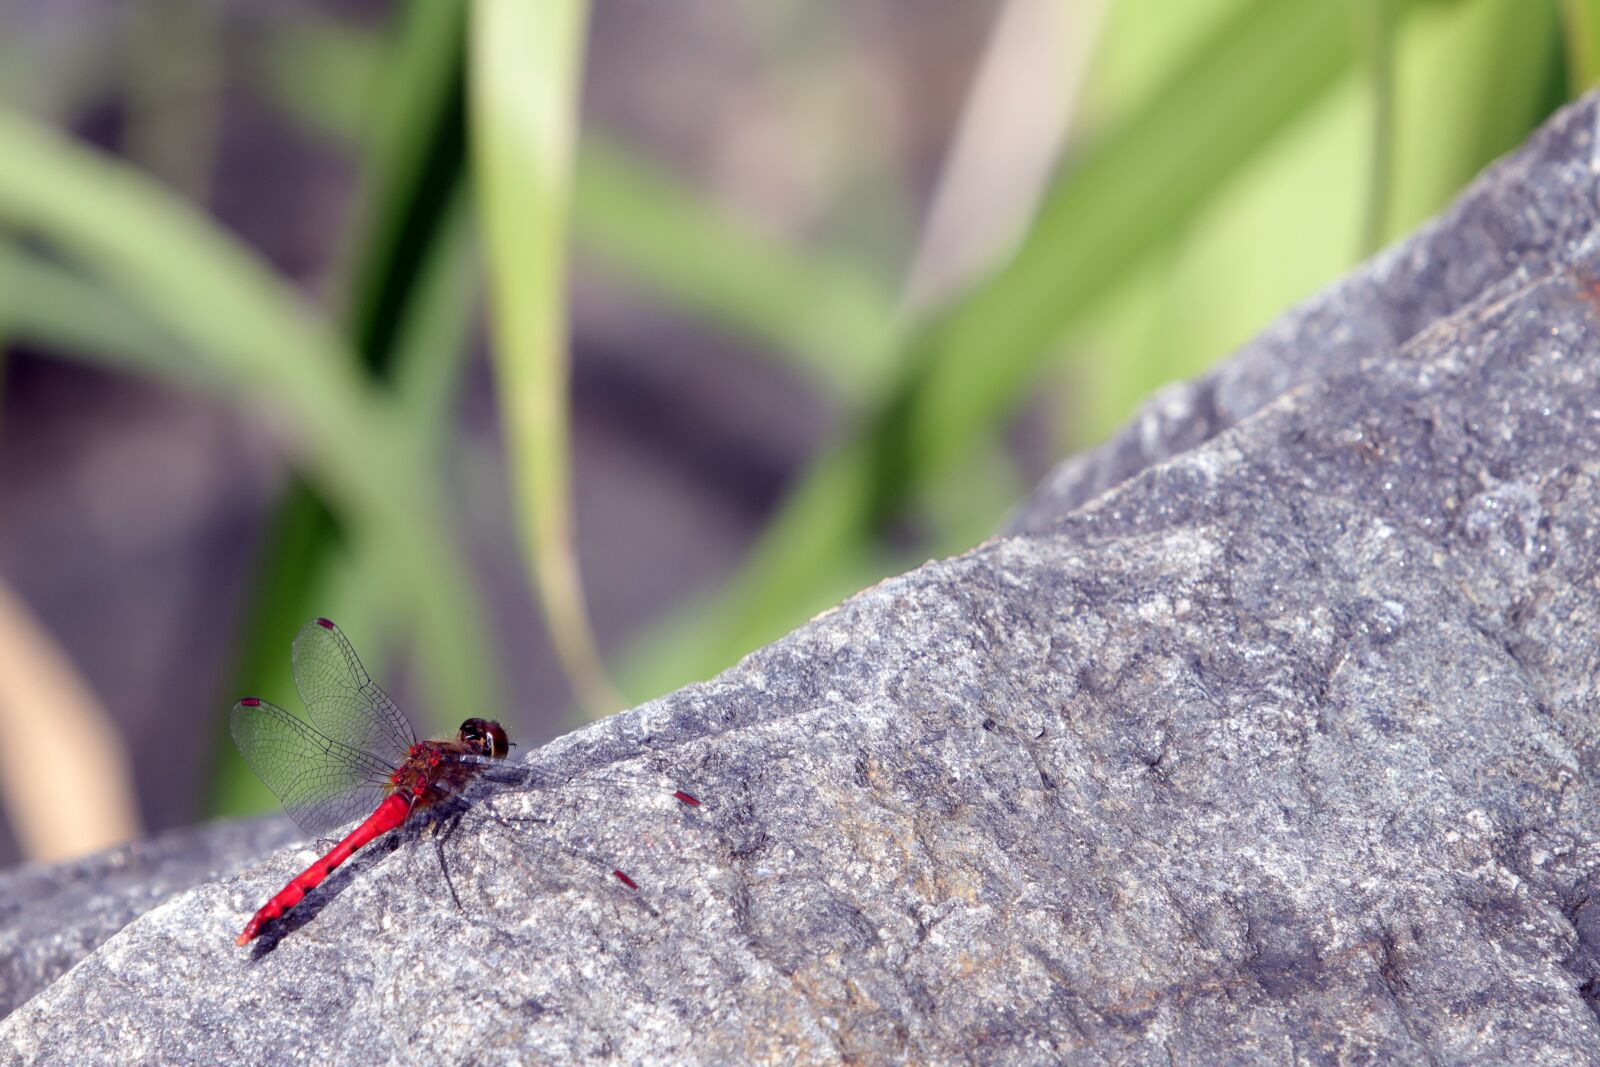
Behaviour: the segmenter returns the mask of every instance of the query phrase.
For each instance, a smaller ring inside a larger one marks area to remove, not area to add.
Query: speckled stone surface
[[[228,873],[260,858],[264,850],[281,847],[299,836],[287,819],[215,824],[177,831],[73,861],[51,865],[26,865],[0,873],[0,1018],[45,986],[136,917],[179,892]]]
[[[1572,233],[1560,255],[1525,258],[1362,361],[1358,347],[1172,458],[1119,479],[1084,508],[1041,503],[1019,533],[879,584],[724,673],[566,738],[534,755],[555,774],[626,773],[685,785],[708,800],[691,812],[656,790],[554,790],[502,796],[471,811],[450,836],[404,831],[342,869],[274,939],[240,950],[231,939],[253,909],[311,856],[298,848],[174,897],[135,920],[0,1023],[0,1058],[32,1063],[297,1061],[1125,1063],[1600,1063],[1600,684],[1600,241]],[[1522,220],[1593,195],[1593,100],[1569,111],[1533,144],[1535,156],[1565,142],[1583,157],[1520,189]],[[1456,247],[1437,229],[1408,252],[1415,285],[1469,270],[1450,256],[1484,253],[1474,229]],[[642,887],[632,895],[550,844],[622,861]],[[460,908],[443,885],[438,853],[445,853]]]

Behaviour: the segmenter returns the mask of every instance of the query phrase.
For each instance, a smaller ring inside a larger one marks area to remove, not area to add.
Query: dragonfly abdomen
[[[326,853],[293,879],[255,914],[235,941],[242,946],[257,936],[266,924],[280,917],[296,905],[357,850],[383,834],[402,825],[412,810],[412,797],[409,793],[396,792],[385,798],[368,818]]]

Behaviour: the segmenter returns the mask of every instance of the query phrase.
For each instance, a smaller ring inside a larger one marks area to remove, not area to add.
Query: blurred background
[[[446,732],[470,713],[500,718],[524,745],[718,671],[858,588],[981,541],[1057,459],[1100,438],[1159,384],[1199,373],[1284,309],[1426,217],[1593,78],[1600,55],[1599,0],[539,0],[0,0],[0,864],[70,855],[212,815],[275,808],[227,739],[227,708],[245,692],[294,707],[289,641],[312,615],[334,617],[421,729]]]

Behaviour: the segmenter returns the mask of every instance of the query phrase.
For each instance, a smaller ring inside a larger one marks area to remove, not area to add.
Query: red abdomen
[[[410,794],[397,792],[385,798],[368,818],[346,837],[292,880],[254,915],[236,940],[237,945],[244,945],[257,936],[266,924],[280,917],[297,904],[358,849],[385,833],[402,825],[411,812],[413,804]]]

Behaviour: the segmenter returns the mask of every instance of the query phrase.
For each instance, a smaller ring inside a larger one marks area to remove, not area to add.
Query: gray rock
[[[0,874],[0,1018],[44,987],[133,919],[181,891],[239,869],[244,864],[259,860],[264,850],[279,848],[300,836],[286,818],[201,826],[116,848],[83,859],[52,865],[26,865]]]
[[[335,1059],[463,1062],[674,1061],[1085,1063],[1347,1062],[1600,1063],[1600,739],[1596,727],[1600,608],[1600,237],[1568,235],[1481,282],[1454,285],[1471,264],[1428,261],[1452,248],[1502,260],[1521,248],[1509,228],[1453,245],[1436,229],[1411,247],[1413,284],[1451,292],[1385,296],[1389,306],[1455,309],[1432,323],[1350,323],[1332,334],[1412,339],[1349,348],[1295,388],[1262,380],[1260,410],[1165,462],[1121,479],[1086,507],[1041,503],[1026,530],[873,587],[719,676],[572,735],[536,754],[548,780],[620,773],[700,791],[708,803],[692,812],[646,786],[551,788],[485,798],[450,831],[404,830],[347,865],[266,943],[238,950],[232,934],[311,854],[297,849],[177,896],[135,920],[0,1024],[0,1057],[51,1063]],[[1566,113],[1528,151],[1550,163],[1504,204],[1506,217],[1548,220],[1552,204],[1591,202],[1593,99]],[[642,887],[631,894],[580,856],[616,859]]]

